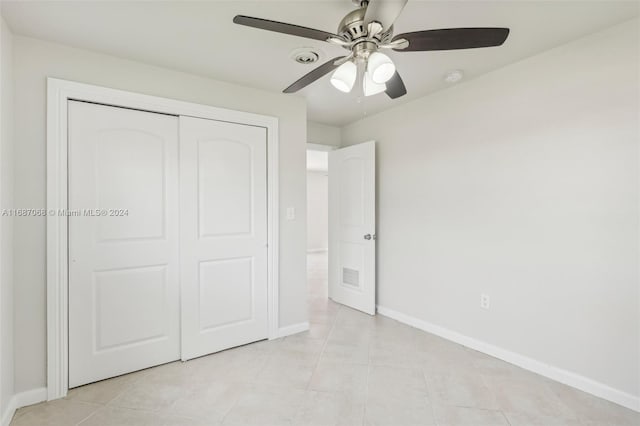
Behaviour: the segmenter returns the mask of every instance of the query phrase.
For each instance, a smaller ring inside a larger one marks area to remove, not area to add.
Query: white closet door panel
[[[78,215],[69,217],[69,386],[73,387],[178,359],[180,355],[179,326],[178,167],[178,118],[172,116],[72,101],[69,105],[69,209]],[[104,216],[87,216],[85,209],[107,212]],[[126,209],[129,215],[118,215],[118,209]]]
[[[187,117],[180,117],[181,264],[183,360],[189,359],[262,339],[268,337],[267,300],[267,203],[266,128]]]
[[[251,236],[253,229],[252,210],[253,198],[253,155],[251,146],[239,141],[225,140],[203,140],[198,143],[198,160],[199,210],[198,214],[200,238],[228,236]],[[224,205],[219,201],[224,200]]]

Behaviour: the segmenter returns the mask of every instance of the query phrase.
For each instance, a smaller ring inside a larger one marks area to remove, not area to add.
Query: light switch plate
[[[295,220],[295,208],[293,207],[288,207],[286,211],[286,216],[287,220],[291,220],[289,221]]]

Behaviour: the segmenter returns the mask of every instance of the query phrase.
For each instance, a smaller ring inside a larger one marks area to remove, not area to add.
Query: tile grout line
[[[102,407],[100,408],[83,419],[74,426],[81,426],[82,424],[83,423],[88,420],[96,414],[100,409],[104,409],[106,407]]]
[[[104,405],[105,407],[110,406],[111,408],[113,402],[128,390],[143,379],[143,377],[138,377],[140,378],[135,379],[130,383],[126,384],[115,396],[107,401]]]
[[[371,343],[369,340],[367,359],[367,375],[366,379],[365,392],[363,404],[363,414],[362,425],[365,426],[367,415],[367,409],[369,394],[369,389],[371,370],[372,366],[371,361]]]
[[[504,418],[507,424],[507,425],[511,426],[511,422],[510,421],[503,410],[501,409],[499,410],[502,415]]]
[[[427,373],[422,369],[420,369],[422,377],[424,381],[427,393],[427,398],[434,423],[436,426],[440,426],[440,423],[437,417],[435,412],[434,403],[436,401],[432,401],[431,396],[429,382],[427,379]]]
[[[234,400],[234,401],[226,411],[219,421],[219,425],[223,425],[225,420],[237,405],[241,398],[239,394]],[[237,386],[239,384],[243,386],[247,385],[252,387],[256,385],[256,379],[260,373],[258,372],[248,383],[242,382],[236,383]],[[266,355],[262,365],[261,372],[267,365],[268,361],[272,355],[272,350],[270,350]],[[287,338],[281,338],[283,342]]]
[[[99,411],[106,408],[106,405],[103,405],[91,413],[86,417],[80,421],[76,423],[76,426],[78,426],[80,425],[92,417]]]
[[[317,371],[321,360],[326,348],[328,344],[328,341],[336,326],[337,321],[339,313],[342,308],[338,305],[338,310],[335,315],[328,334],[324,341],[324,343],[317,360],[310,379],[305,388],[306,391],[312,390],[309,388],[313,378]],[[331,300],[328,297],[327,300]]]
[[[219,422],[220,425],[223,425],[225,420],[232,411],[236,406],[241,397],[242,396],[238,396],[231,405],[229,409],[224,414],[221,418]]]

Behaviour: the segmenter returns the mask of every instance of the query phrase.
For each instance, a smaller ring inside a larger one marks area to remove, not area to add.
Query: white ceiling
[[[53,1],[1,1],[3,17],[16,33],[52,41],[266,90],[280,91],[314,67],[297,64],[289,58],[292,49],[309,46],[322,51],[322,61],[343,54],[344,50],[326,43],[239,26],[232,23],[233,15],[242,14],[287,22],[334,32],[343,15],[354,9],[350,0],[246,1]],[[502,47],[459,51],[391,53],[410,94],[393,101],[383,94],[359,101],[354,94],[343,94],[332,88],[327,76],[298,93],[308,99],[308,119],[326,124],[343,125],[368,114],[392,107],[445,87],[442,77],[449,69],[462,69],[468,79],[639,15],[639,3],[635,1],[620,2],[614,1],[430,1],[410,0],[395,26],[396,33],[430,29],[457,27],[505,26],[511,28],[511,35]]]

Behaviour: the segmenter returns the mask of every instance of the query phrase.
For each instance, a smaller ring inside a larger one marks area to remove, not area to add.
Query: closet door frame
[[[267,133],[267,233],[268,253],[267,302],[269,339],[283,337],[283,332],[278,325],[279,311],[278,301],[279,275],[279,209],[278,118],[181,101],[53,78],[47,78],[47,181],[46,249],[47,257],[46,273],[47,283],[47,401],[65,397],[68,391],[68,280],[69,276],[68,259],[68,217],[56,214],[68,208],[68,102],[74,100],[178,116],[186,116],[264,127]]]

